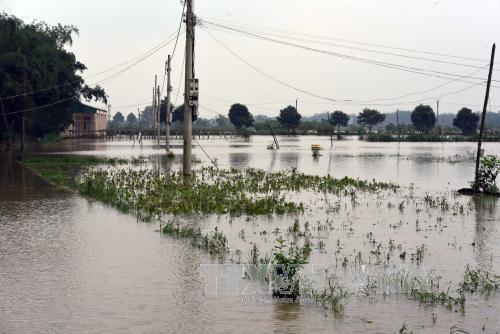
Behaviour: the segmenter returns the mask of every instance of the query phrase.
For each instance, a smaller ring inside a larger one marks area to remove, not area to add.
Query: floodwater
[[[465,313],[450,311],[441,305],[427,306],[401,296],[353,296],[345,302],[345,316],[335,317],[318,305],[282,304],[259,300],[242,299],[237,293],[213,293],[209,292],[201,269],[218,261],[189,244],[160,234],[156,223],[139,223],[133,215],[122,214],[112,208],[45,184],[6,156],[0,156],[0,333],[275,333],[288,332],[397,333],[403,324],[414,333],[449,333],[451,328],[459,328],[471,333],[496,333],[500,331],[500,296],[494,295],[487,299],[479,295],[467,297]],[[392,269],[403,267],[420,272],[437,271],[446,280],[458,281],[466,264],[500,273],[500,208],[496,200],[475,200],[452,196],[449,191],[467,186],[474,170],[474,145],[469,143],[368,143],[355,140],[334,141],[332,149],[328,137],[280,137],[281,150],[265,150],[271,137],[254,137],[250,140],[213,138],[197,140],[220,168],[260,168],[268,171],[296,169],[309,174],[347,176],[395,182],[418,195],[447,196],[452,208],[447,211],[409,202],[405,210],[389,209],[389,203],[397,207],[404,197],[393,196],[359,195],[356,206],[342,202],[339,212],[308,212],[301,219],[301,229],[306,220],[312,227],[329,219],[335,222],[327,234],[315,237],[327,241],[325,252],[312,249],[311,262],[334,267],[345,256],[351,264],[357,251],[362,251],[366,264],[376,262],[370,254],[371,248],[367,233],[386,249],[390,239],[410,253],[423,243],[426,247],[426,254],[421,265],[401,261],[397,253],[388,263]],[[166,161],[163,148],[148,140],[141,144],[127,140],[66,142],[64,146],[51,148],[48,153],[86,154],[113,157],[152,157],[160,169],[173,170],[181,168],[181,142],[173,141],[173,150],[179,156],[171,163]],[[217,225],[228,237],[231,250],[240,249],[245,254],[253,241],[263,250],[271,250],[274,239],[270,232],[278,227],[284,231],[294,221],[285,216],[278,219],[240,217],[229,223],[226,218],[206,217],[202,223],[209,228]],[[196,168],[211,161],[197,146],[194,150]],[[500,143],[485,143],[486,154],[500,155]],[[323,145],[322,156],[313,159],[309,148],[314,142]],[[247,237],[245,241],[237,236],[243,228]],[[322,209],[333,203],[322,201]]]

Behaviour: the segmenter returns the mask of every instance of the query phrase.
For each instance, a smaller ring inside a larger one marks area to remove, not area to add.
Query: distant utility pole
[[[296,110],[298,113],[298,97],[296,100]]]
[[[166,66],[167,66],[167,92],[166,101],[165,130],[165,148],[168,153],[170,150],[170,138],[169,140],[170,134],[170,96],[172,88],[171,85],[171,79],[170,75],[171,71],[171,57],[172,56],[168,55],[168,58]]]
[[[399,142],[401,142],[400,128],[399,117],[399,109],[397,109],[396,112],[397,128],[398,143]]]
[[[160,122],[158,110],[159,106],[159,102],[158,95],[159,95],[157,81],[157,75],[155,75],[155,82],[153,94],[154,104],[152,112],[154,116],[155,122],[153,130],[153,136],[156,136],[156,143],[159,144],[159,124]]]
[[[160,115],[161,105],[161,98],[160,94],[161,94],[159,85],[158,87],[157,85],[157,91],[156,89],[157,97],[157,112],[156,110],[157,116],[157,124],[156,133],[157,143],[159,146],[160,142],[160,139],[161,135],[160,131],[161,119]]]
[[[138,118],[139,128],[138,139],[141,144],[142,142],[142,122],[140,109],[138,107]]]
[[[152,110],[150,116],[150,126],[153,131],[153,137],[154,135],[154,129],[156,129],[156,100],[155,95],[156,97],[156,84],[153,88],[153,94],[152,99],[153,97],[152,104]]]
[[[198,81],[194,77],[194,52],[195,30],[195,18],[193,12],[193,0],[186,0],[186,17],[185,21],[186,25],[186,36],[185,69],[185,92],[184,97],[183,148],[183,174],[187,177],[185,181],[188,181],[192,173],[191,165],[192,161],[192,118],[198,105]]]
[[[437,106],[437,110],[436,108],[437,114],[437,127],[438,135],[439,135],[441,131],[439,121],[440,117],[439,119],[439,102],[441,101],[437,100],[436,102]],[[442,132],[441,134],[441,141],[442,139]]]
[[[484,128],[485,121],[490,89],[491,84],[492,72],[494,64],[495,52],[496,46],[497,45],[493,44],[492,48],[490,64],[489,72],[486,91],[481,120],[480,133],[479,132],[478,146],[476,158],[475,176],[474,191],[476,194],[478,191],[478,185],[479,173],[480,159],[482,154],[481,150]]]

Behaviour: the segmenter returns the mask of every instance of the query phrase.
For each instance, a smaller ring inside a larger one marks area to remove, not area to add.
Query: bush
[[[471,182],[471,186],[474,190],[485,192],[494,193],[498,192],[498,188],[496,184],[496,180],[498,173],[500,170],[500,160],[494,156],[490,155],[483,158],[480,164],[478,176],[478,180],[477,185],[475,181]]]
[[[367,138],[367,141],[372,142],[393,142],[397,140],[392,135],[385,133],[370,133]]]
[[[243,127],[241,130],[241,135],[245,138],[249,138],[256,133],[255,129],[251,128]]]

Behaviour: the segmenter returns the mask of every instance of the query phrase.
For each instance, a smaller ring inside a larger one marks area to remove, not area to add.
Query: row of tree
[[[428,133],[436,127],[437,119],[435,112],[430,106],[421,104],[415,108],[411,114],[411,121],[416,131],[423,133]],[[457,114],[453,121],[453,125],[462,131],[463,134],[472,134],[476,131],[479,119],[478,115],[472,112],[472,110],[464,107]],[[385,120],[385,115],[373,109],[364,109],[357,118],[359,124],[367,125],[370,132],[372,127],[381,123]],[[348,116],[340,112],[335,112],[332,116],[338,113],[336,119],[330,119],[331,125],[335,125],[340,121],[336,120],[339,118],[344,122],[340,124],[345,126],[346,122],[343,116]]]
[[[245,128],[252,128],[255,124],[255,118],[246,106],[242,104],[236,103],[231,106],[227,117],[220,115],[212,122],[205,119],[200,119],[198,125],[202,127],[216,127],[220,129],[229,129],[231,125],[239,131]],[[411,113],[411,121],[413,125],[413,129],[421,133],[428,133],[436,127],[437,118],[432,108],[427,105],[418,105]],[[453,125],[462,131],[463,134],[473,134],[476,130],[479,119],[478,115],[467,108],[462,108],[457,114],[453,121]],[[300,124],[302,117],[298,112],[296,108],[292,106],[288,106],[281,110],[279,116],[275,118],[279,125],[290,133],[296,131]],[[385,115],[374,109],[365,108],[356,118],[358,124],[367,127],[370,133],[372,128],[384,122],[386,117]],[[132,112],[125,118],[119,111],[110,123],[110,127],[114,128],[119,127],[134,127],[138,126],[138,121],[136,116]],[[341,111],[335,111],[332,113],[327,113],[327,120],[323,120],[335,128],[345,127],[349,124],[350,116]],[[182,123],[183,119],[183,105],[175,107],[171,106],[173,123]],[[143,125],[148,124],[149,120],[152,116],[152,110],[149,106],[143,113]],[[389,124],[387,128],[398,128],[393,124]],[[164,123],[164,114],[162,112],[161,123]],[[269,123],[269,119],[264,121]]]
[[[423,133],[428,133],[436,127],[437,116],[431,106],[421,104],[415,108],[411,114],[411,121],[416,131]],[[457,114],[453,121],[453,125],[461,130],[465,134],[471,134],[475,132],[477,128],[477,124],[479,120],[479,116],[467,108],[462,108]],[[253,116],[249,111],[247,107],[241,104],[234,104],[230,109],[228,116],[231,122],[237,129],[253,126],[254,122]],[[286,128],[289,132],[297,129],[300,123],[302,117],[293,106],[289,106],[281,110],[277,120],[282,127]],[[357,117],[357,122],[362,125],[366,126],[371,133],[372,127],[384,122],[386,116],[378,111],[374,109],[365,108]],[[350,119],[349,115],[341,111],[335,111],[332,113],[327,113],[328,117],[327,122],[333,126],[338,128],[348,126]]]

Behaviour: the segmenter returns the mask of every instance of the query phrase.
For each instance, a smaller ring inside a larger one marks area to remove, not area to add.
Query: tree
[[[415,108],[411,115],[411,119],[412,123],[417,131],[428,133],[429,131],[433,129],[436,123],[436,118],[435,114],[433,110],[430,106],[421,104]]]
[[[182,123],[184,118],[184,105],[178,105],[180,106],[175,107],[172,112],[172,116],[171,120],[173,122],[171,123],[178,122]]]
[[[237,130],[241,130],[242,127],[251,127],[254,123],[254,118],[245,105],[239,104],[238,103],[232,105],[229,111],[228,116],[231,122]]]
[[[340,126],[347,126],[350,118],[349,117],[348,115],[341,111],[335,111],[334,113],[330,114],[329,118],[329,122],[333,127],[337,126],[340,130]]]
[[[227,129],[231,127],[231,121],[226,117],[222,115],[218,115],[215,120],[215,124],[217,128],[222,129]]]
[[[470,109],[463,107],[457,114],[453,121],[453,125],[461,130],[463,134],[467,135],[474,134],[477,128],[477,124],[480,119],[478,115],[474,113]]]
[[[174,123],[176,122],[183,123],[184,119],[184,105],[180,105],[172,109],[172,111],[171,122]],[[197,118],[193,113],[192,115],[192,120],[194,123],[197,119]]]
[[[153,110],[152,106],[146,106],[144,110],[142,111],[141,116],[141,123],[143,127],[149,127],[152,123],[153,125]]]
[[[125,119],[122,113],[121,112],[117,112],[113,117],[112,123],[112,127],[117,128],[122,127],[125,121]]]
[[[288,106],[280,111],[280,116],[277,117],[278,122],[284,127],[287,128],[289,133],[291,129],[296,130],[298,127],[300,123],[302,116],[298,113],[296,108],[292,106]]]
[[[73,41],[72,35],[79,32],[75,26],[50,26],[43,22],[35,22],[28,25],[16,17],[0,12],[0,94],[3,98],[0,114],[4,119],[0,124],[0,132],[12,130],[17,133],[21,132],[22,119],[24,115],[27,135],[34,137],[40,137],[49,133],[58,133],[65,129],[72,121],[71,107],[74,102],[82,99],[89,101],[93,99],[107,103],[107,97],[104,90],[100,86],[91,87],[87,85],[81,75],[87,67],[77,60],[74,54],[68,50]],[[26,109],[33,109],[25,112],[18,112]],[[24,91],[30,94],[23,95]],[[4,128],[8,123],[8,129]]]
[[[136,125],[138,120],[134,113],[133,114],[132,112],[128,114],[126,120],[127,126],[128,126],[132,127]]]
[[[368,126],[369,132],[371,132],[372,126],[374,126],[384,121],[386,116],[383,114],[374,109],[370,109],[366,108],[357,116],[358,123],[364,125]]]

